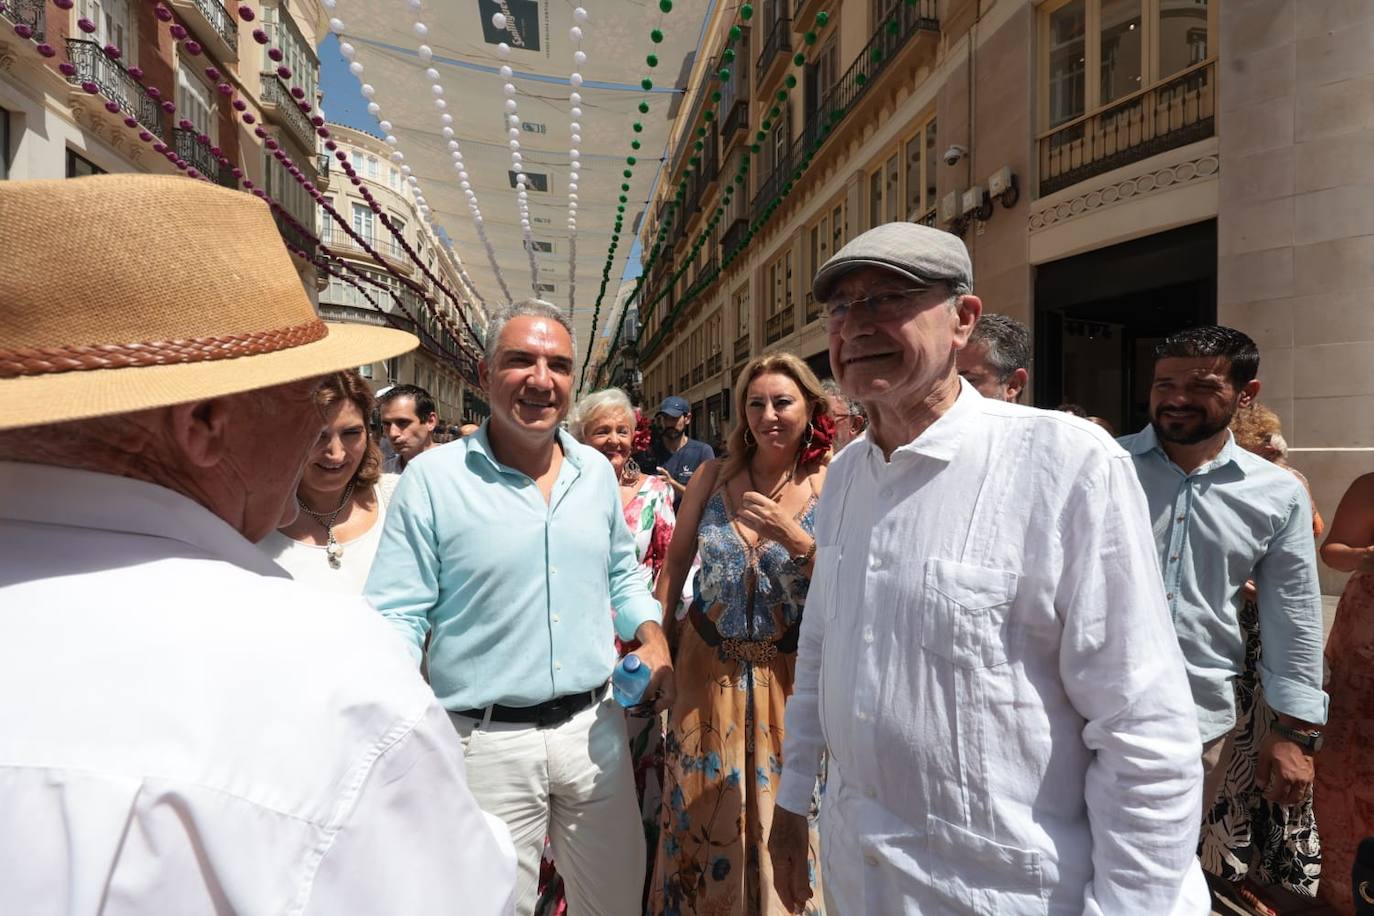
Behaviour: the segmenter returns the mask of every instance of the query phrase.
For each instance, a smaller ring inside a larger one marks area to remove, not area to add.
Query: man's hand
[[[775,804],[768,846],[773,869],[774,886],[784,907],[791,913],[800,913],[812,895],[808,871],[809,827],[806,816],[792,812]]]
[[[1256,785],[1261,788],[1264,797],[1270,801],[1285,805],[1296,804],[1304,798],[1313,781],[1314,769],[1311,756],[1298,744],[1274,732],[1269,732],[1259,750],[1257,762]]]
[[[659,713],[671,707],[675,699],[675,678],[671,656],[667,640],[662,628],[658,622],[649,621],[641,625],[636,632],[636,638],[641,645],[634,653],[650,668],[651,678],[645,690],[644,702],[652,701],[654,713]]]
[[[685,485],[681,484],[664,468],[660,467],[656,472],[660,479],[667,483],[674,492],[679,496],[685,493],[686,489]]]

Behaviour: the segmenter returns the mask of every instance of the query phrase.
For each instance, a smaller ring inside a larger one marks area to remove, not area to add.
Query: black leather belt
[[[452,711],[456,715],[479,720],[485,720],[489,709],[491,722],[534,724],[537,728],[557,727],[567,722],[577,713],[593,705],[603,697],[608,681],[591,691],[558,697],[533,706],[517,707],[494,704],[490,707]]]

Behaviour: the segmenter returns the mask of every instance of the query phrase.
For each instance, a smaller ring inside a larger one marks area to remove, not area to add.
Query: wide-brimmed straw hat
[[[274,386],[392,357],[417,347],[415,336],[395,329],[323,322],[309,298],[265,202],[251,195],[180,176],[110,175],[68,180],[0,182],[0,430],[129,412]]]

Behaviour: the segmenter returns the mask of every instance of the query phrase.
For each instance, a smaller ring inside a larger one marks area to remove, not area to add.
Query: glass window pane
[[[831,217],[831,252],[833,253],[843,246],[845,238],[845,226],[844,215],[842,206],[837,206],[832,210]]]
[[[898,156],[894,155],[886,162],[885,175],[886,173],[884,192],[884,222],[896,222],[900,217],[898,212],[900,163]]]
[[[905,142],[905,150],[906,161],[905,166],[906,193],[905,200],[906,219],[918,218],[924,211],[922,205],[922,193],[924,185],[924,177],[922,171],[922,149],[925,138],[919,133],[913,138]]]
[[[1048,72],[1049,76],[1049,111],[1050,127],[1076,118],[1084,112],[1085,80],[1085,0],[1073,0],[1049,14]]]
[[[1101,104],[1107,104],[1142,88],[1142,27],[1140,0],[1101,0],[1100,52]]]
[[[877,170],[870,175],[869,190],[869,204],[868,208],[869,222],[869,229],[881,224],[882,218],[881,212],[882,196],[882,170]]]
[[[1208,14],[1208,0],[1159,0],[1159,77],[1165,78],[1209,57]]]
[[[925,202],[927,211],[935,207],[937,198],[937,160],[936,156],[937,122],[933,119],[926,125],[925,136],[925,169],[926,193]]]

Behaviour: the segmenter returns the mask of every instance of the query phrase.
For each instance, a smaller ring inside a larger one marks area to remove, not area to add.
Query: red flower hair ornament
[[[835,434],[835,424],[827,412],[814,417],[809,425],[806,437],[804,438],[798,458],[799,465],[804,466],[816,463],[831,449]]]
[[[648,451],[652,444],[652,434],[649,418],[640,412],[636,412],[637,417],[635,430],[632,436],[632,450],[636,453],[643,453]]]

